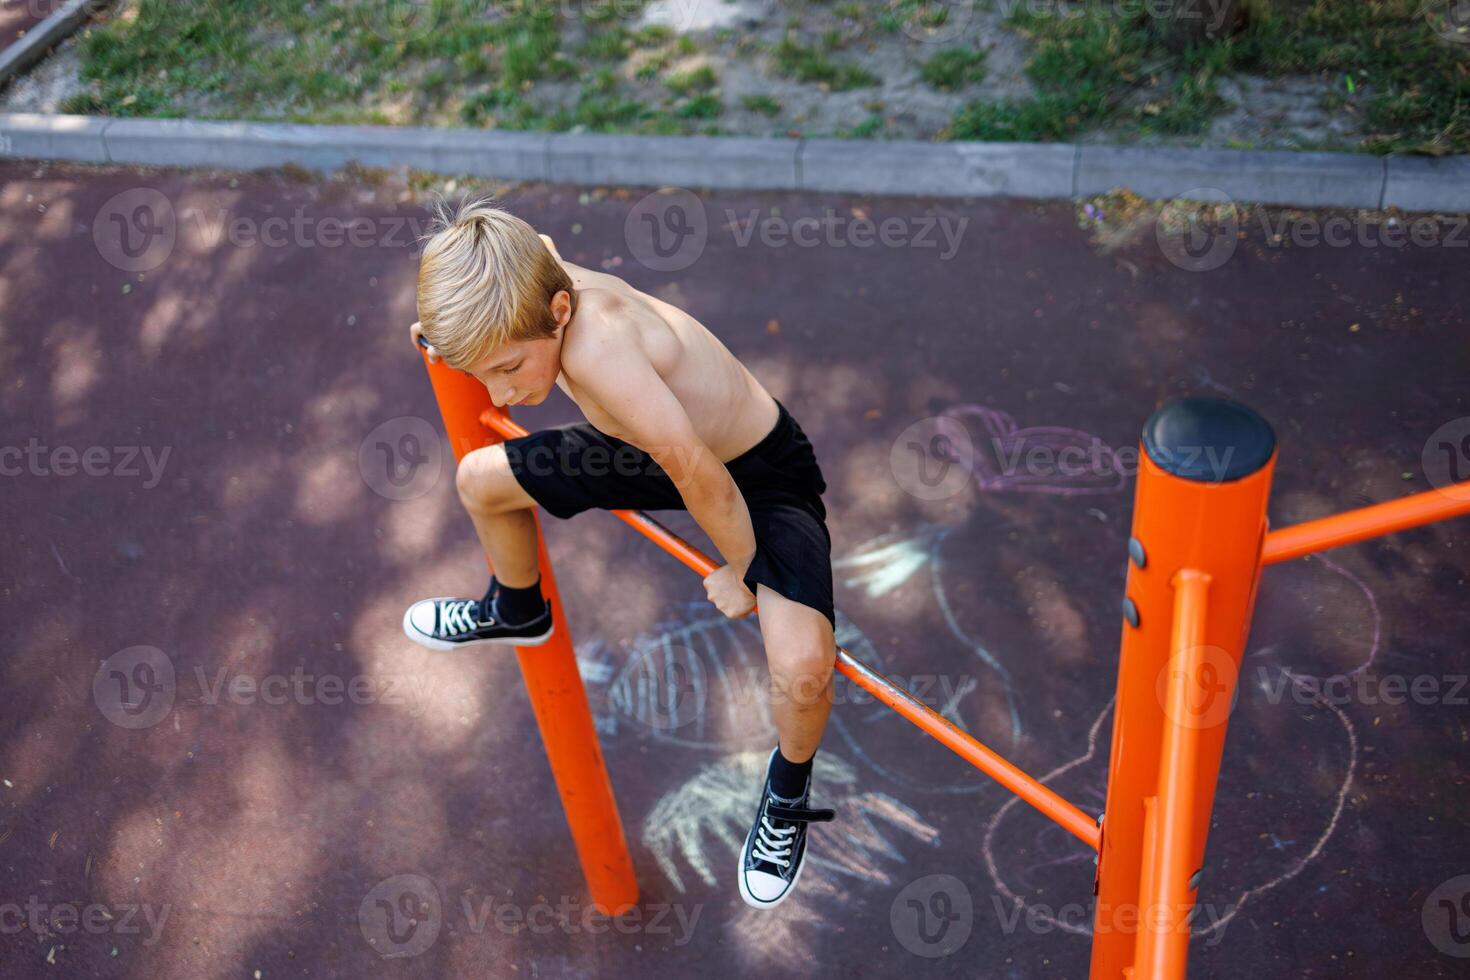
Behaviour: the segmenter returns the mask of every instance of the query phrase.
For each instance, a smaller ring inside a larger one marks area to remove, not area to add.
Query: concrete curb
[[[96,163],[247,169],[292,165],[331,171],[354,161],[369,167],[407,167],[444,174],[593,186],[610,185],[852,193],[889,196],[1071,198],[1126,188],[1152,200],[1185,197],[1296,206],[1470,212],[1470,157],[1406,158],[1337,153],[1151,148],[1081,144],[1036,144],[555,134],[412,127],[325,126],[227,121],[135,119],[0,113],[0,156]]]
[[[1212,199],[1206,192],[1221,192],[1233,200],[1310,207],[1380,208],[1383,199],[1386,175],[1384,158],[1363,155],[1267,151],[1156,149],[1088,145],[1081,148],[1077,188],[1079,197],[1102,193],[1124,185],[1146,198]]]
[[[85,22],[99,5],[99,0],[69,0],[65,5],[30,29],[22,39],[6,47],[0,54],[0,86],[43,58],[50,49],[72,33]]]

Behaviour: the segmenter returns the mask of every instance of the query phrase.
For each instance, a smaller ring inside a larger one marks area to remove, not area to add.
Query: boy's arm
[[[629,440],[655,459],[677,487],[691,516],[707,534],[726,562],[743,576],[757,549],[747,504],[726,467],[699,437],[682,404],[659,375],[638,342],[636,328],[606,316],[595,334],[585,337],[572,363],[564,359],[563,367],[578,386],[584,389],[628,432]]]

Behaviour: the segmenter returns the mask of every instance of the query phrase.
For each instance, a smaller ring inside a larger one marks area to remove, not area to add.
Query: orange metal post
[[[549,641],[537,647],[516,647],[518,661],[593,903],[605,913],[615,914],[637,903],[639,888],[580,674],[538,516],[539,559],[542,591],[551,602],[557,627]],[[494,407],[484,386],[471,376],[440,363],[430,364],[424,359],[456,459],[499,438],[490,438],[480,421],[482,413]]]
[[[1209,576],[1188,568],[1177,574],[1170,664],[1165,682],[1165,720],[1158,794],[1145,800],[1145,846],[1140,883],[1141,894],[1139,928],[1135,949],[1135,976],[1142,980],[1185,976],[1190,933],[1189,914],[1194,903],[1193,875],[1195,855],[1203,852],[1203,842],[1192,838],[1201,825],[1194,808],[1198,801],[1198,728],[1193,722],[1193,704],[1205,662],[1205,630]]]
[[[1421,525],[1470,513],[1470,481],[1449,486],[1287,527],[1268,533],[1262,558],[1265,564],[1273,564],[1316,552]]]
[[[1163,406],[1145,425],[1137,480],[1106,805],[1099,859],[1091,976],[1097,980],[1149,975],[1136,969],[1137,932],[1150,912],[1142,907],[1146,836],[1160,842],[1151,858],[1153,876],[1168,875],[1163,894],[1193,893],[1197,884],[1235,684],[1254,605],[1271,478],[1275,462],[1275,438],[1266,422],[1243,405],[1211,399],[1186,399]],[[1190,739],[1173,744],[1169,772],[1191,771],[1192,797],[1170,813],[1158,800],[1169,719],[1167,705],[1170,670],[1183,671],[1188,696],[1187,717],[1172,720],[1193,728]],[[1192,634],[1193,663],[1171,663],[1176,613],[1176,576],[1184,569],[1197,569],[1211,580],[1209,613],[1199,634]]]

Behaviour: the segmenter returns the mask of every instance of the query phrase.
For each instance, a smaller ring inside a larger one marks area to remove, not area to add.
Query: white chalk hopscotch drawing
[[[719,880],[707,854],[706,844],[717,843],[729,866],[719,870],[732,873],[754,814],[757,794],[751,792],[764,779],[768,750],[732,754],[707,766],[656,802],[643,824],[643,839],[673,886],[682,894],[687,890],[685,875],[691,872],[711,887]],[[841,878],[884,884],[892,882],[891,866],[907,860],[894,842],[911,839],[927,846],[939,843],[939,831],[912,808],[883,793],[862,790],[855,767],[832,751],[821,751],[814,762],[813,783],[822,787],[823,798],[844,814],[842,822],[811,824],[809,871],[821,870],[822,874],[803,874],[803,890],[818,896],[836,891]]]
[[[1124,468],[1100,438],[1083,430],[1058,426],[1035,426],[1023,428],[1006,412],[973,402],[945,408],[939,415],[959,420],[978,419],[985,433],[984,450],[972,453],[974,474],[981,491],[1039,493],[1066,496],[1121,493],[1126,481]],[[955,528],[925,523],[914,530],[886,534],[862,544],[849,556],[833,560],[834,573],[850,572],[843,585],[862,590],[869,599],[880,599],[926,569],[930,574],[933,595],[952,637],[994,675],[1007,706],[1011,747],[1018,745],[1024,732],[1021,696],[1008,669],[983,641],[969,634],[960,624],[944,585],[943,544]],[[1042,449],[1046,460],[1062,459],[1068,449],[1076,450],[1093,463],[1069,474],[1056,467],[1023,472],[1020,463],[1034,449]],[[970,730],[959,713],[959,703],[980,685],[976,678],[966,678],[941,707],[939,712],[964,729]],[[879,765],[843,730],[851,751],[889,778],[917,789],[935,789],[912,781],[902,771]],[[946,793],[976,793],[992,785],[985,776],[978,774],[937,790]]]
[[[1234,896],[1215,905],[1222,910],[1211,922],[1193,928],[1194,937],[1209,937],[1221,931],[1250,901],[1296,878],[1307,866],[1320,858],[1338,825],[1358,767],[1360,744],[1355,724],[1341,707],[1323,699],[1317,703],[1329,711],[1339,726],[1347,757],[1330,798],[1323,799],[1319,829],[1294,859],[1279,867],[1268,852],[1284,850],[1284,843],[1273,837],[1262,845],[1265,862],[1281,870],[1258,884],[1231,886]],[[1049,825],[1036,834],[1035,850],[1053,855],[1042,862],[1003,871],[996,854],[995,835],[1004,821],[1026,810],[1015,797],[1003,804],[986,824],[982,850],[987,868],[1002,898],[1018,907],[1028,908],[1028,900],[1009,880],[1013,877],[1024,883],[1030,874],[1046,866],[1073,864],[1091,867],[1094,852]],[[1367,655],[1356,667],[1337,676],[1353,677],[1370,668],[1379,656],[1383,621],[1375,593],[1361,578],[1329,558],[1318,554],[1308,561],[1320,561],[1329,571],[1346,579],[1361,592],[1372,623]],[[1110,700],[1090,727],[1086,752],[1037,778],[1048,785],[1078,767],[1093,767],[1101,774],[1108,760],[1098,752],[1098,737],[1115,704]],[[1057,919],[1044,902],[1029,910],[1041,920],[1074,935],[1091,936],[1091,926]],[[1103,804],[1101,782],[1095,779],[1086,787],[1087,797],[1074,801],[1093,812],[1100,812]],[[1303,709],[1289,698],[1270,701],[1274,710],[1292,711],[1301,719]],[[1275,657],[1280,646],[1270,643],[1246,657],[1246,661]],[[1275,669],[1292,680],[1305,676],[1278,663]],[[1258,685],[1268,694],[1269,679],[1262,675]],[[1243,665],[1240,684],[1249,683],[1251,679]],[[1324,684],[1331,678],[1316,678]]]
[[[579,669],[588,686],[605,689],[604,699],[594,705],[596,729],[605,736],[616,736],[628,725],[659,740],[690,747],[715,748],[771,746],[775,733],[767,696],[768,675],[759,625],[754,616],[732,620],[709,610],[708,601],[688,602],[675,613],[673,624],[636,638],[621,665],[615,660],[622,655],[597,639],[578,646]],[[838,609],[835,641],[866,662],[881,666],[882,658],[860,629]]]
[[[1023,733],[1020,697],[1009,671],[984,643],[967,633],[959,623],[944,588],[942,546],[954,528],[925,524],[906,535],[896,532],[881,536],[859,546],[851,556],[833,560],[834,572],[855,571],[843,583],[846,587],[862,589],[869,598],[876,599],[896,589],[920,571],[928,569],[935,601],[953,638],[995,676],[1006,701],[1012,746],[1018,743]],[[956,724],[969,730],[959,712],[958,700],[978,687],[978,680],[968,677],[963,692],[945,704],[940,712]],[[989,781],[977,774],[976,778],[945,788],[949,793],[979,792]],[[859,745],[851,743],[850,748],[879,770],[899,782],[910,782],[903,773],[885,768],[868,758]]]
[[[709,840],[722,841],[733,862],[748,828],[751,788],[759,783],[775,731],[767,701],[760,696],[766,668],[758,623],[752,618],[733,620],[709,613],[704,602],[687,602],[668,625],[638,638],[620,664],[620,654],[596,639],[577,648],[583,679],[605,695],[595,700],[597,730],[606,737],[617,737],[628,725],[663,742],[718,751],[749,749],[707,767],[660,801],[646,822],[645,840],[673,885],[682,892],[686,886],[673,857],[676,851],[708,886],[716,881],[703,848]],[[881,792],[854,793],[843,787],[856,785],[856,771],[830,748],[817,756],[816,781],[848,817],[843,831],[849,840],[823,841],[834,830],[822,824],[813,828],[812,865],[833,875],[887,884],[889,877],[874,859],[880,855],[900,864],[905,859],[875,827],[877,818],[932,847],[939,835],[911,806]],[[925,524],[915,533],[886,535],[861,546],[853,556],[834,561],[834,571],[853,569],[857,574],[845,584],[862,586],[872,599],[895,589],[922,570],[930,570],[936,599],[952,635],[996,676],[1007,701],[1013,744],[1022,734],[1019,699],[1007,667],[959,625],[943,588],[940,549],[950,529]],[[983,488],[1058,493],[1108,493],[1121,486],[1095,479],[1010,479],[1000,466],[1020,446],[1094,446],[1099,441],[1083,431],[1061,428],[1018,428],[1011,416],[975,404],[948,409],[953,417],[977,416],[985,427],[998,460],[976,459],[976,476]],[[862,727],[905,724],[877,702],[863,710],[833,711],[828,729],[860,763],[901,787],[928,794],[976,793],[994,786],[978,772],[961,783],[935,786],[879,762],[864,746]],[[884,659],[855,624],[838,608],[836,642],[876,669],[885,670]],[[937,710],[963,728],[960,703],[979,686],[976,678],[966,677],[944,694]],[[814,898],[834,890],[824,874],[803,889]]]
[[[853,885],[890,888],[900,880],[908,863],[907,851],[939,847],[939,829],[922,818],[915,809],[880,791],[863,790],[855,768],[833,751],[822,750],[814,760],[814,783],[820,786],[824,804],[836,807],[842,818],[837,822],[812,824],[800,889],[779,916],[738,905],[728,933],[739,939],[738,954],[758,962],[790,963],[792,955],[811,956],[813,927],[825,933],[833,906],[841,906],[853,899]],[[695,877],[709,889],[733,880],[745,836],[754,817],[756,796],[752,791],[764,777],[768,751],[732,754],[706,766],[656,802],[643,824],[641,838],[674,888],[683,895]]]
[[[644,840],[672,885],[683,893],[689,873],[711,887],[733,866],[751,816],[752,787],[759,783],[775,732],[766,703],[753,695],[752,681],[766,666],[758,623],[705,614],[706,602],[690,602],[683,611],[686,620],[638,640],[622,665],[598,640],[578,649],[582,672],[589,685],[606,687],[597,720],[600,732],[615,737],[630,723],[677,744],[728,753],[661,798],[644,822]],[[978,771],[943,785],[924,783],[876,760],[864,746],[863,725],[907,724],[880,705],[866,710],[835,710],[828,725],[837,740],[818,754],[815,780],[844,815],[845,824],[813,827],[813,881],[802,880],[807,896],[839,895],[843,879],[886,884],[904,856],[890,838],[936,846],[939,832],[915,808],[884,793],[859,791],[856,770],[836,752],[838,744],[860,764],[904,789],[933,796],[995,791],[995,784]],[[928,571],[934,597],[952,637],[993,675],[1008,708],[1012,746],[1022,738],[1024,701],[1004,660],[960,626],[946,591],[943,546],[954,527],[923,524],[874,538],[833,562],[834,573],[849,573],[841,583],[873,600],[889,594],[922,572]],[[983,827],[982,857],[1001,897],[1025,907],[1030,876],[1046,866],[1091,864],[1094,853],[1049,823],[1038,832],[1036,851],[1048,857],[1023,867],[1002,869],[994,842],[1003,821],[1030,811],[1012,796],[1001,802]],[[1320,857],[1339,820],[1358,764],[1358,740],[1352,721],[1339,707],[1325,704],[1341,727],[1348,760],[1314,840],[1296,859],[1268,881],[1242,888],[1224,915],[1194,932],[1204,936],[1224,927],[1248,901],[1287,882]],[[1120,493],[1125,483],[1122,468],[1074,479],[1014,478],[977,453],[976,474],[983,490],[1085,495]],[[1017,445],[1095,446],[1095,438],[1079,430],[1050,427],[1019,429],[1010,415],[975,404],[947,409],[952,417],[978,416],[1002,458]],[[1047,784],[1081,768],[1082,773],[1069,779],[1077,804],[1092,813],[1103,809],[1107,759],[1096,743],[1113,706],[1109,700],[1090,725],[1085,752],[1040,777]],[[882,671],[884,659],[852,621],[838,610],[837,642]],[[1348,676],[1366,669],[1378,654],[1381,625],[1377,601],[1365,583],[1325,557],[1322,563],[1363,591],[1374,622],[1369,657]],[[967,731],[960,705],[980,684],[972,680],[949,694],[938,710]],[[798,902],[782,930],[816,914]],[[1089,936],[1091,927],[1050,919],[1062,931]],[[712,862],[706,848],[718,844],[720,857]],[[1269,645],[1251,656],[1268,656],[1275,649]]]

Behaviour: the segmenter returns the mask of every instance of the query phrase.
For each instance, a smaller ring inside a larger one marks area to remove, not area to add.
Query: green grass
[[[940,0],[898,0],[889,4],[900,23],[907,23],[922,27],[937,28],[946,24],[949,20],[950,4]]]
[[[715,87],[718,80],[714,69],[707,64],[687,71],[676,73],[665,79],[665,84],[672,92],[681,95],[707,91]]]
[[[715,87],[718,81],[716,73],[710,65],[705,65],[675,74],[665,79],[665,86],[678,97],[672,108],[673,115],[680,119],[699,120],[715,118],[723,112],[723,103]]]
[[[550,65],[560,75],[570,76],[575,74],[575,66],[563,59],[558,59],[559,33],[553,18],[533,15],[514,26],[505,39],[500,61],[501,78],[509,85],[518,86],[541,77]]]
[[[870,139],[882,131],[886,125],[886,121],[882,115],[872,115],[856,125],[837,134],[840,138],[857,139]]]
[[[569,77],[577,68],[560,53],[560,23],[556,11],[528,5],[517,15],[490,22],[472,0],[438,0],[422,8],[391,0],[304,4],[294,0],[141,0],[134,20],[113,19],[85,32],[80,39],[83,78],[93,90],[72,99],[67,108],[123,116],[182,116],[179,108],[203,98],[226,106],[226,114],[278,118],[283,105],[291,118],[353,118],[370,95],[420,65],[426,89],[443,92],[491,76],[513,88],[546,77]]]
[[[833,91],[844,91],[878,84],[880,79],[860,66],[849,62],[835,61],[820,50],[802,45],[793,36],[787,35],[772,52],[774,65],[779,74],[805,82],[825,84]]]
[[[921,78],[936,89],[948,91],[984,78],[986,57],[984,52],[973,48],[956,47],[941,51],[922,63],[919,70]]]
[[[1134,113],[1141,131],[1168,134],[1189,134],[1201,132],[1213,117],[1227,105],[1217,92],[1216,86],[1229,52],[1224,46],[1212,46],[1193,53],[1186,61],[1165,94],[1147,102]]]
[[[774,97],[766,94],[750,94],[741,97],[741,106],[747,110],[769,116],[778,115],[783,109],[782,103]]]
[[[633,42],[639,47],[652,47],[662,45],[672,40],[675,35],[671,29],[663,25],[649,25],[636,32],[633,36]]]
[[[613,27],[590,36],[576,48],[577,54],[590,61],[614,61],[624,59],[633,45],[633,35],[619,24]]]
[[[700,45],[663,27],[634,27],[637,1],[613,4],[498,3],[491,18],[481,0],[142,0],[132,21],[105,16],[78,37],[85,90],[64,102],[63,111],[126,116],[214,115],[313,122],[401,122],[405,112],[510,128],[650,132],[710,131],[722,108],[712,71],[668,73],[675,59],[696,53]],[[1372,152],[1470,153],[1470,37],[1445,40],[1435,32],[1449,29],[1417,0],[1274,0],[1275,15],[1260,16],[1266,0],[1255,0],[1246,30],[1232,38],[1185,49],[1165,38],[1147,9],[1094,3],[1012,4],[1008,25],[1032,40],[1027,72],[1036,96],[1017,103],[972,102],[956,112],[945,136],[970,139],[1066,140],[1094,127],[1174,136],[1203,132],[1222,107],[1217,84],[1227,75],[1312,76],[1331,82],[1326,109],[1356,114]],[[741,59],[769,56],[773,73],[840,92],[881,82],[861,65],[861,41],[888,43],[916,27],[946,27],[951,3],[935,0],[804,0],[788,9],[794,30],[769,49],[749,31],[725,32],[718,50]],[[918,46],[923,79],[938,89],[958,90],[984,76],[984,54],[957,42],[954,47]],[[673,98],[647,106],[617,80],[637,56],[639,81],[665,84]],[[774,97],[754,94],[740,100],[746,110],[778,118],[784,109]],[[540,94],[549,81],[582,79],[560,106]],[[883,133],[876,116],[860,117],[846,135]],[[563,39],[571,20],[581,26],[574,51]]]
[[[1038,93],[1035,98],[1018,103],[972,103],[956,113],[950,130],[959,139],[1049,141],[1069,138],[1084,127],[1104,120],[1143,75],[1143,62],[1150,49],[1150,37],[1141,20],[1104,16],[1091,7],[1082,13],[1060,15],[1038,12],[1029,5],[1017,5],[1008,19],[1012,27],[1034,39],[1035,49],[1026,70]]]
[[[1368,130],[1367,147],[1379,152],[1449,153],[1470,151],[1470,43],[1452,43],[1437,37],[1436,28],[1447,29],[1433,6],[1427,14],[1421,0],[1387,0],[1334,3],[1319,0],[1293,18],[1281,16],[1254,26],[1232,46],[1231,68],[1271,75],[1304,73],[1353,74],[1358,92],[1355,96]]]
[[[681,118],[692,119],[708,119],[713,118],[721,114],[723,110],[723,104],[717,93],[700,93],[680,102],[674,109],[675,114]]]
[[[1320,0],[1265,16],[1256,14],[1238,36],[1182,49],[1159,33],[1159,23],[1145,15],[1118,17],[1088,6],[1062,16],[1024,4],[1013,8],[1008,24],[1034,40],[1034,51],[1026,69],[1036,91],[1036,98],[1016,103],[971,103],[955,113],[949,134],[957,139],[1067,140],[1090,126],[1128,122],[1144,133],[1189,134],[1202,132],[1225,104],[1216,91],[1218,80],[1233,71],[1267,76],[1312,75],[1332,79],[1337,87],[1327,101],[1327,108],[1351,107],[1362,114],[1366,132],[1365,147],[1376,152],[1445,153],[1470,151],[1470,43],[1447,43],[1436,36],[1436,21],[1425,15],[1421,0]],[[1352,77],[1351,92],[1340,80]]]

